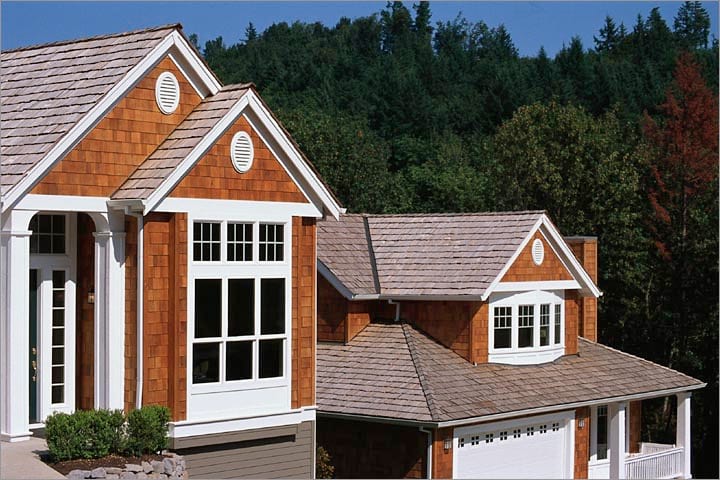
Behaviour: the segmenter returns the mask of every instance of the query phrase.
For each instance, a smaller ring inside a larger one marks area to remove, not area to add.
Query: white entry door
[[[76,307],[75,257],[74,238],[75,216],[62,214],[38,214],[30,224],[34,234],[31,238],[30,271],[31,290],[30,327],[30,424],[44,423],[47,416],[55,412],[71,413],[75,409]]]
[[[453,457],[455,478],[491,478],[495,479],[508,478],[573,478],[573,441],[572,428],[574,415],[572,411],[555,414],[460,428],[454,429],[455,453]]]

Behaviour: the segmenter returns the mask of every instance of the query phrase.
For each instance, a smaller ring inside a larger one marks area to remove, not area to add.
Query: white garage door
[[[455,450],[453,458],[455,478],[491,478],[495,479],[508,478],[573,478],[573,449],[572,420],[575,414],[571,411],[558,414],[524,418],[519,420],[500,422],[467,427],[455,428],[454,441]]]

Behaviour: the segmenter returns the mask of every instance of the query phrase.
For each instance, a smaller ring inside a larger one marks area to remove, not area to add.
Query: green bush
[[[145,453],[158,453],[167,447],[168,439],[168,423],[170,420],[170,413],[168,407],[153,405],[151,406],[145,406],[138,410],[132,411],[128,416],[128,451],[135,455],[141,455]]]
[[[55,461],[98,458],[113,454],[130,453],[134,455],[159,452],[167,446],[167,426],[170,417],[168,408],[159,406],[146,406],[139,410],[134,410],[126,418],[123,412],[119,410],[112,411],[104,410],[77,411],[72,414],[56,413],[47,418],[45,428],[46,440],[51,454]]]

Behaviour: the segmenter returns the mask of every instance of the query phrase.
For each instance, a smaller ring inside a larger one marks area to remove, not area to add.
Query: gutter
[[[582,407],[602,405],[612,403],[647,399],[665,396],[700,389],[706,387],[706,383],[680,387],[635,394],[609,397],[590,400],[514,411],[447,421],[417,421],[357,414],[326,412],[318,410],[317,417],[333,418],[389,424],[409,426],[415,426],[419,428],[445,428],[476,424],[525,416],[554,412]]]

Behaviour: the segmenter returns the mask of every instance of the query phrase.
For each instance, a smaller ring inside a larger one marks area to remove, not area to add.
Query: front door
[[[47,416],[55,412],[72,412],[75,406],[75,273],[74,250],[68,232],[74,231],[74,216],[60,214],[37,214],[31,222],[30,289],[30,400],[30,423],[43,423]]]

